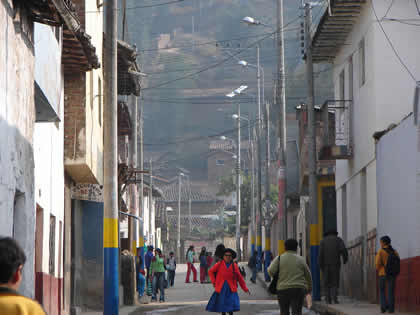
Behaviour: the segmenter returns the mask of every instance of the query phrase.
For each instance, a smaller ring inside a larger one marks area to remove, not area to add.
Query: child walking
[[[244,292],[251,294],[241,274],[237,265],[233,261],[236,257],[236,252],[229,248],[224,250],[223,260],[214,265],[209,271],[209,276],[214,287],[215,287],[215,291],[211,297],[206,308],[206,311],[222,313],[222,315],[226,315],[226,313],[232,314],[240,310],[240,300],[237,292],[238,288],[238,282]]]

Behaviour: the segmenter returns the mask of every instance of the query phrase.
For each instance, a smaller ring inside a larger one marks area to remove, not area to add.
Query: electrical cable
[[[396,50],[396,49],[393,44],[385,30],[378,16],[374,7],[373,3],[372,1],[371,6],[377,21],[378,22],[381,29],[387,40],[395,55],[399,61],[401,65],[405,68],[407,72],[414,81],[415,82],[417,82],[416,78],[413,73],[412,73],[408,67],[404,62]]]
[[[165,5],[175,4],[176,3],[180,3],[187,0],[172,0],[174,1],[170,1],[162,3],[150,5],[135,6],[127,8],[127,10],[134,10],[144,8],[150,8],[157,7]],[[86,11],[82,13],[97,13],[101,11],[99,11]],[[115,9],[115,11],[119,11],[122,9]],[[104,3],[103,6],[104,8],[106,5],[106,3]]]
[[[196,75],[201,73],[219,66],[223,64],[234,57],[242,53],[245,50],[239,50],[241,51],[237,52],[231,56],[213,65],[204,68],[193,73],[188,74],[172,80],[167,81],[157,85],[146,88],[143,88],[143,90],[148,89],[152,89],[156,88],[173,83],[174,82],[190,78],[195,76]],[[254,46],[266,38],[279,31],[275,31],[271,33],[270,33],[265,37],[255,42],[249,46],[248,47],[248,48]],[[299,15],[299,17],[291,21],[284,26],[285,27],[292,23],[301,17]]]

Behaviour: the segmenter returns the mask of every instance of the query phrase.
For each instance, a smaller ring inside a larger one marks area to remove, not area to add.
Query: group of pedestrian
[[[137,287],[139,299],[144,302],[143,298],[145,293],[150,296],[151,294],[151,302],[157,302],[157,296],[159,291],[159,302],[165,302],[165,289],[174,286],[176,267],[176,260],[173,252],[169,252],[169,257],[165,258],[160,248],[153,249],[155,248],[151,245],[147,247],[147,251],[145,255],[145,267],[147,272],[141,269],[142,264],[140,255],[138,259]]]

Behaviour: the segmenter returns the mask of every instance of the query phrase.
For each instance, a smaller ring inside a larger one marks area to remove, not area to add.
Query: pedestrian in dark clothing
[[[176,270],[176,260],[174,256],[174,252],[171,251],[169,255],[170,255],[166,262],[166,268],[168,275],[168,286],[172,287],[173,285],[174,287],[174,282]]]
[[[206,282],[209,283],[210,283],[209,275],[208,274],[208,270],[211,268],[213,261],[212,253],[211,252],[207,252],[207,270],[206,275],[207,273]]]
[[[251,276],[250,280],[252,283],[256,283],[257,269],[257,255],[258,255],[257,251],[254,251],[252,255],[249,260],[248,265],[252,272],[252,276]]]
[[[160,295],[160,302],[164,302],[165,300],[164,288],[165,276],[165,271],[164,258],[160,249],[156,248],[155,252],[155,256],[152,259],[151,266],[150,264],[151,273],[153,281],[152,280],[153,287],[152,302],[156,302],[157,300],[157,292],[159,289]]]
[[[207,273],[207,252],[205,247],[202,247],[202,249],[199,256],[200,268],[200,283],[204,283],[206,279]]]
[[[223,259],[225,248],[224,244],[218,244],[215,250],[215,258],[213,263],[215,264]]]
[[[331,230],[324,234],[324,237],[320,244],[319,253],[319,262],[320,268],[323,274],[325,288],[326,290],[326,302],[329,304],[334,303],[338,304],[338,292],[340,276],[341,258],[342,256],[343,264],[346,264],[348,260],[348,253],[343,240],[339,237],[336,230]]]
[[[301,256],[297,255],[298,242],[294,239],[288,239],[285,243],[285,248],[286,252],[281,255],[276,257],[268,268],[269,275],[274,278],[277,273],[278,277],[277,286],[276,286],[281,315],[290,315],[290,307],[292,310],[292,315],[302,315],[302,309],[305,296],[312,291],[312,280],[310,271],[305,261]]]
[[[379,278],[381,312],[384,313],[387,311],[390,313],[394,313],[395,309],[395,288],[396,278],[399,273],[399,256],[397,252],[391,245],[391,240],[389,236],[383,236],[380,240],[381,248],[377,254],[375,260]],[[386,288],[388,285],[388,300],[386,294]],[[393,260],[393,267],[389,260],[391,259]],[[395,260],[397,261],[396,265],[397,270],[392,270],[396,268],[395,267]]]

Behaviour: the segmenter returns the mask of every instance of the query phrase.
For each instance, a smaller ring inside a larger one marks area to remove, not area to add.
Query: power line
[[[149,5],[147,5],[135,6],[127,8],[127,10],[134,10],[144,8],[150,8],[173,4],[178,3],[185,1],[186,0],[173,0],[175,1],[171,1],[157,4]],[[81,11],[81,12],[86,13],[96,13],[100,12],[99,10],[97,11],[84,11],[86,12]],[[120,11],[121,9],[116,8],[115,11]],[[103,6],[107,6],[105,2]]]
[[[148,89],[152,89],[166,85],[177,81],[182,80],[189,78],[206,71],[219,66],[223,64],[229,60],[240,54],[245,50],[243,49],[233,54],[229,57],[213,65],[209,66],[190,74],[171,80],[162,83],[151,87],[145,88],[142,90]],[[265,37],[255,42],[249,46],[248,47],[248,48],[254,46],[266,38],[279,31],[275,31],[271,33],[270,33]],[[291,24],[301,17],[300,16],[288,23],[283,27],[285,27]]]
[[[387,40],[395,55],[401,64],[406,70],[407,72],[416,83],[417,81],[414,75],[410,70],[406,64],[404,62],[396,50],[396,49],[393,44],[385,30],[378,16],[374,7],[373,1],[372,0],[371,6],[377,21],[378,22],[381,29]]]

